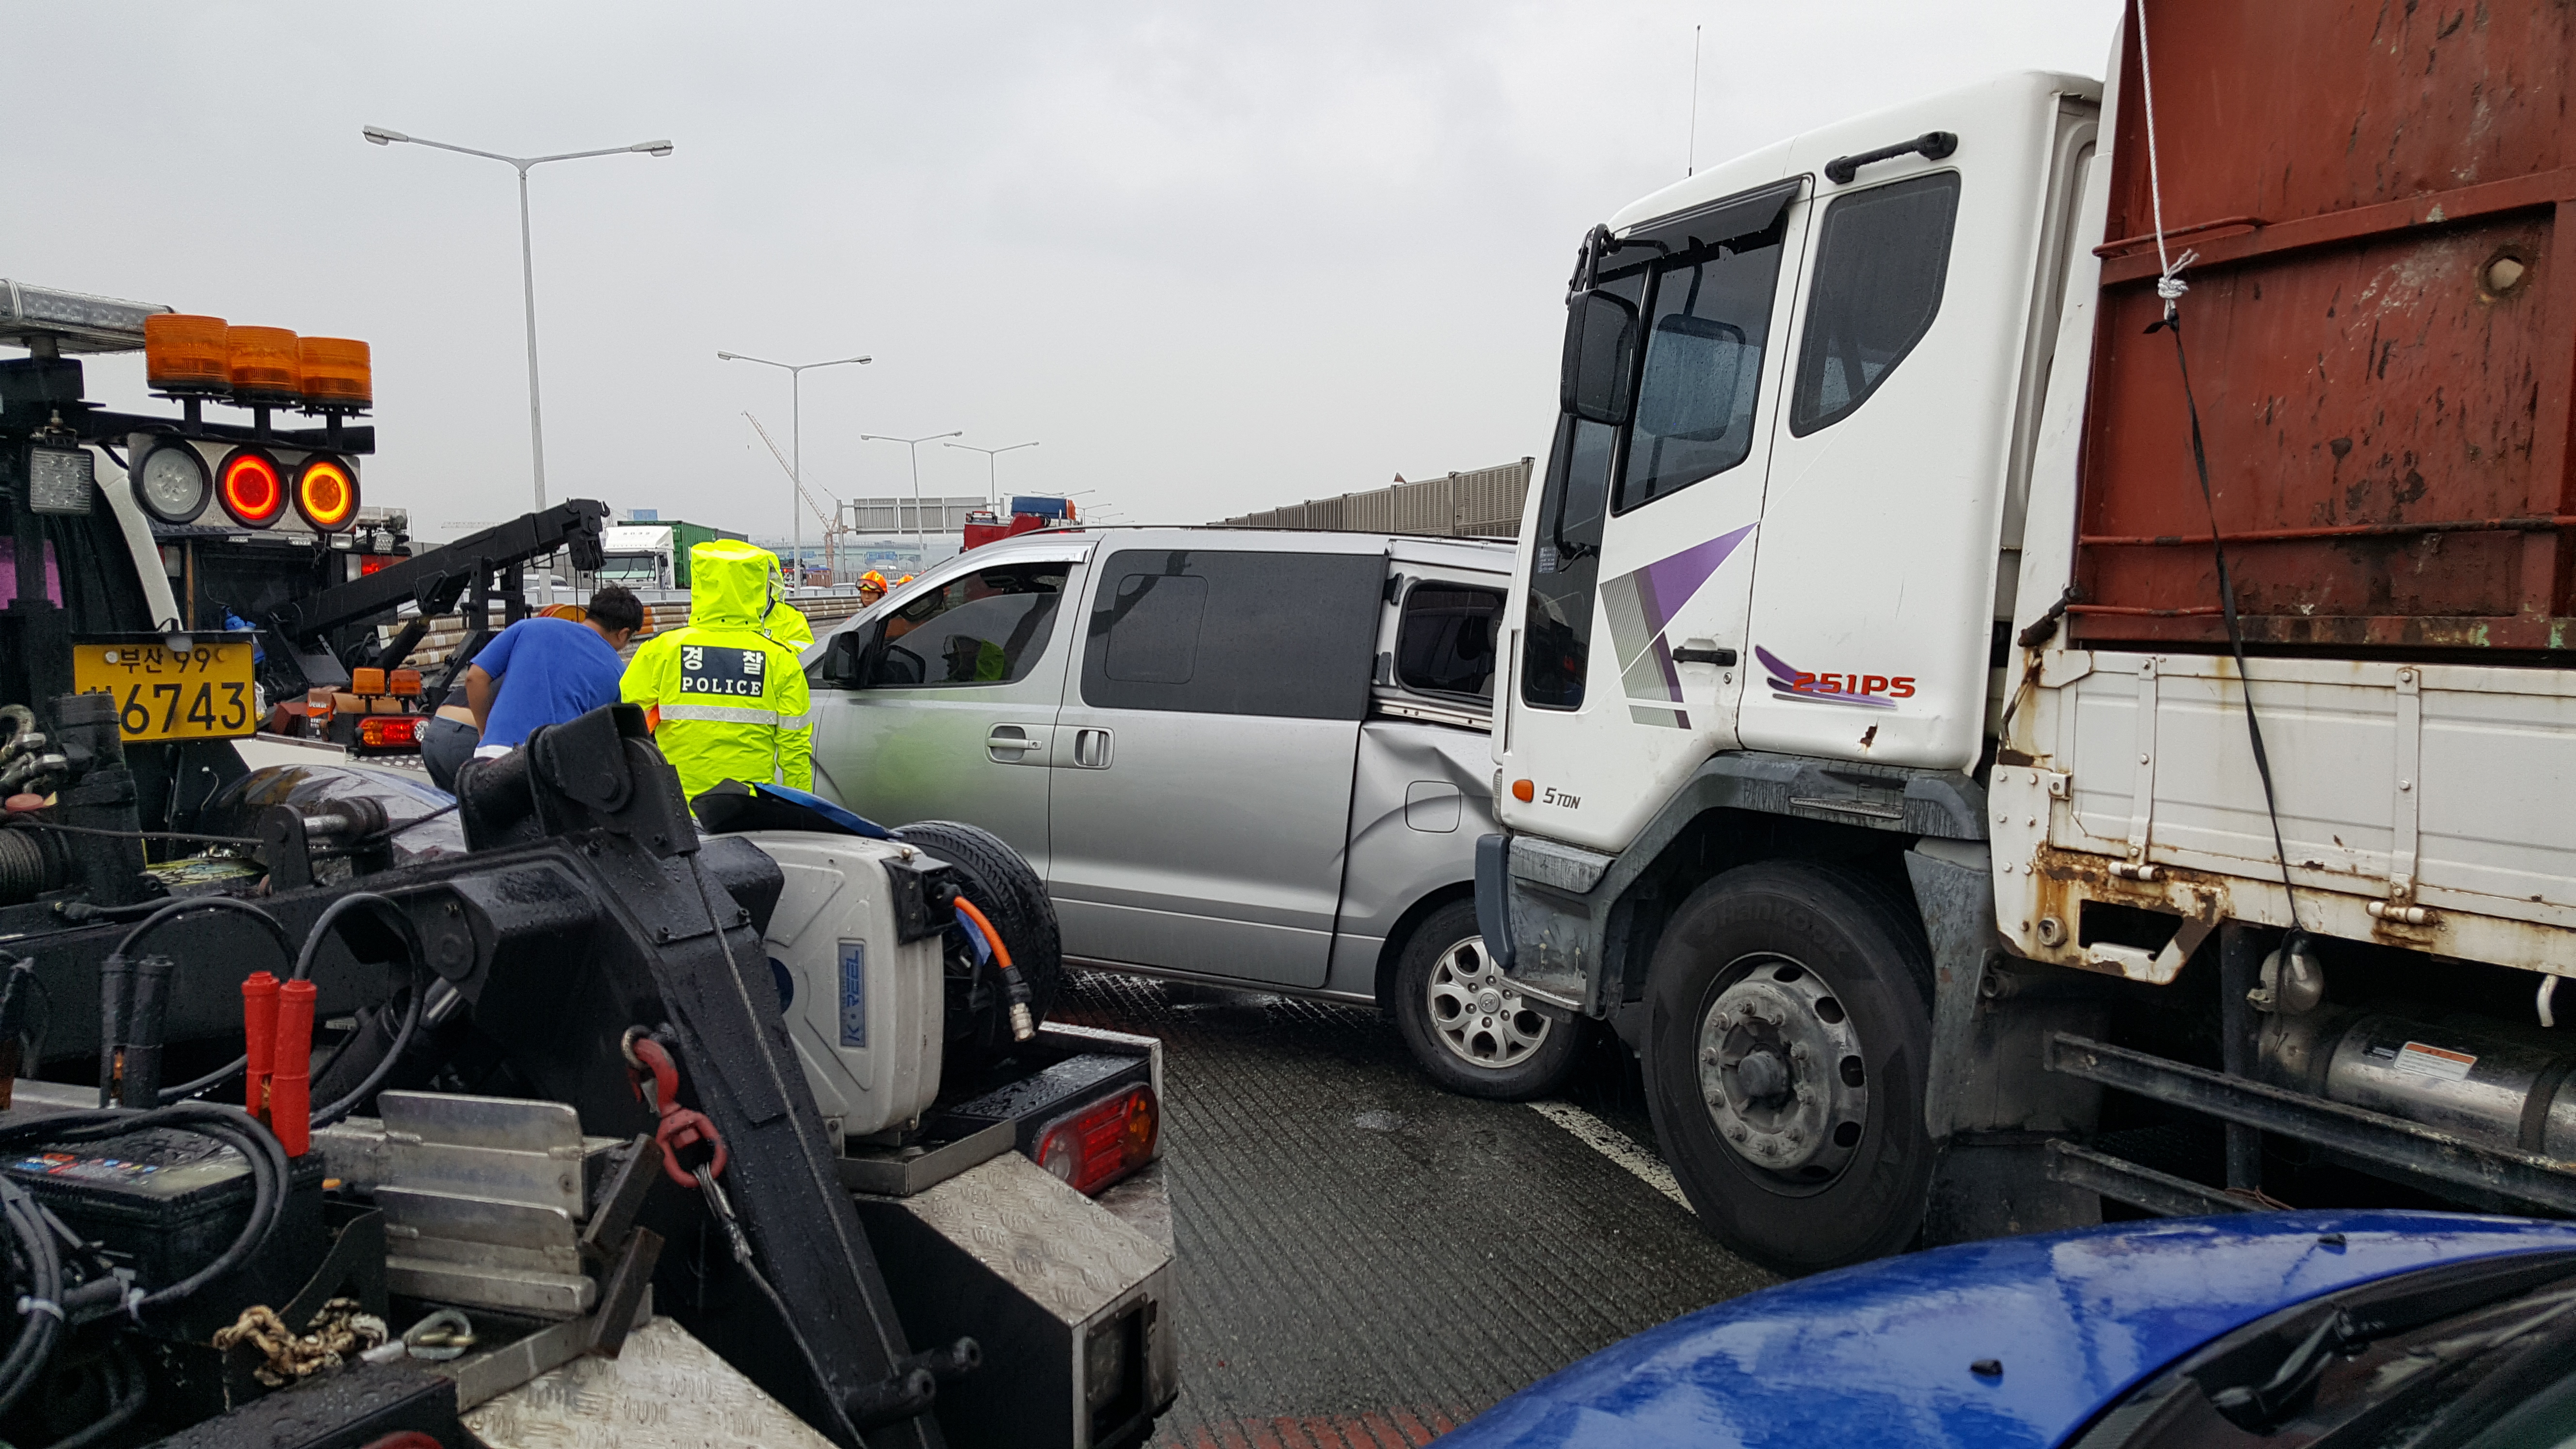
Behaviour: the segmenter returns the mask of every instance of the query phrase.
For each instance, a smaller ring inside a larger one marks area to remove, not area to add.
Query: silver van
[[[816,790],[889,826],[936,818],[965,820],[1001,835],[1048,881],[1069,961],[1096,968],[1384,1005],[1428,1074],[1455,1091],[1515,1099],[1551,1090],[1575,1058],[1578,1024],[1518,995],[1482,949],[1473,907],[1474,842],[1494,826],[1489,728],[1500,617],[1514,553],[1511,543],[1351,533],[1155,528],[1025,534],[953,558],[822,639],[807,656],[815,711]]]

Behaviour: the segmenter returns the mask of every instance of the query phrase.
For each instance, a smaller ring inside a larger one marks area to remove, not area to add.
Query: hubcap
[[[1472,1066],[1489,1070],[1508,1069],[1528,1059],[1545,1041],[1553,1025],[1548,1017],[1529,1006],[1489,958],[1479,937],[1472,936],[1451,945],[1436,958],[1426,989],[1429,1020],[1435,1034],[1452,1055]]]
[[[1850,1163],[1867,1123],[1868,1091],[1861,1042],[1844,1009],[1815,974],[1785,957],[1763,956],[1738,965],[1734,979],[1711,1003],[1697,1039],[1697,1065],[1701,1093],[1722,1140],[1750,1165],[1797,1182],[1816,1183],[1831,1179]]]

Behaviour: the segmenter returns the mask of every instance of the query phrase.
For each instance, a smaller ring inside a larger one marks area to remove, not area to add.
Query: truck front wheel
[[[1784,1275],[1807,1274],[1904,1250],[1919,1231],[1934,1157],[1921,1112],[1930,1044],[1931,962],[1909,902],[1853,870],[1796,862],[1768,862],[1738,868],[1701,885],[1674,915],[1656,948],[1647,985],[1646,1086],[1656,1134],[1684,1191],[1710,1232],[1737,1252]]]

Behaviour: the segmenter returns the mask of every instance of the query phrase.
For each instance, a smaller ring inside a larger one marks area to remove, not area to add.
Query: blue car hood
[[[1619,1343],[1513,1396],[1440,1442],[1444,1449],[1665,1445],[1712,1449],[1862,1444],[1877,1446],[2046,1446],[2058,1444],[2126,1390],[2203,1343],[2276,1310],[2365,1281],[2431,1265],[2508,1253],[2576,1248],[2576,1224],[2410,1212],[2291,1212],[2135,1223],[1962,1245],[1879,1261],[1775,1287],[1688,1315]],[[1971,1363],[1997,1359],[2001,1376],[1974,1375]]]

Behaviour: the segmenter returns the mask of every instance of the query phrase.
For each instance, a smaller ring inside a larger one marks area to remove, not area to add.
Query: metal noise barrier
[[[1447,537],[1516,537],[1535,459],[1525,457],[1513,463],[1300,503],[1219,520],[1222,524],[1245,527],[1352,531]]]

